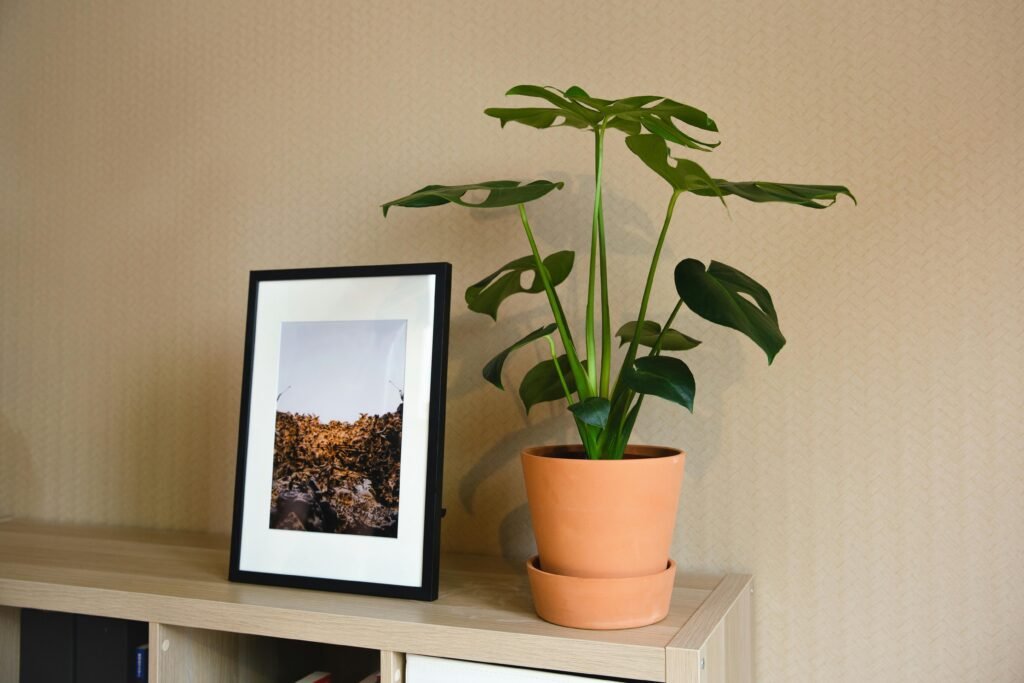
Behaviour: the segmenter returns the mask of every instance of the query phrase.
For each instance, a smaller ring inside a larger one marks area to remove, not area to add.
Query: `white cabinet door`
[[[406,662],[406,683],[588,683],[611,683],[607,680],[563,674],[463,661],[414,655],[408,655]]]

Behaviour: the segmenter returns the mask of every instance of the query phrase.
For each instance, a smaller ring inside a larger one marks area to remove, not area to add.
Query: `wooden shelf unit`
[[[49,525],[12,521],[0,524],[0,683],[17,680],[18,608],[33,608],[145,621],[150,624],[150,680],[158,682],[264,680],[255,673],[271,671],[274,638],[355,649],[331,651],[327,658],[348,657],[359,663],[371,650],[375,665],[379,656],[383,683],[401,683],[406,653],[645,681],[676,683],[751,683],[751,576],[742,575],[713,576],[686,574],[678,575],[670,614],[664,621],[644,628],[618,631],[585,631],[554,626],[539,619],[533,611],[524,569],[491,557],[443,556],[439,600],[431,603],[234,583],[228,582],[228,539],[211,535]]]

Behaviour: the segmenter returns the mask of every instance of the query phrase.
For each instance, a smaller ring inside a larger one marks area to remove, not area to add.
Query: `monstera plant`
[[[509,262],[467,289],[465,296],[469,309],[496,319],[501,302],[518,293],[545,293],[554,321],[535,330],[497,354],[483,369],[483,377],[501,390],[503,365],[512,352],[532,342],[546,341],[552,356],[527,372],[518,391],[527,408],[544,401],[565,400],[589,458],[621,458],[646,394],[661,397],[693,411],[695,380],[685,361],[666,353],[691,350],[701,342],[671,327],[683,305],[702,318],[744,333],[766,353],[769,364],[785,343],[770,294],[756,280],[731,266],[716,261],[706,264],[688,258],[675,265],[675,287],[680,300],[663,323],[649,318],[648,306],[662,251],[679,198],[685,194],[722,200],[729,195],[755,202],[779,202],[820,209],[832,204],[840,193],[853,197],[846,187],[757,181],[734,182],[712,177],[693,159],[673,157],[669,142],[695,152],[710,152],[720,143],[700,141],[683,126],[712,133],[718,130],[712,118],[699,109],[663,97],[641,96],[613,100],[591,97],[578,86],[563,90],[523,84],[506,93],[541,99],[546,106],[485,109],[485,114],[497,118],[503,127],[510,122],[541,129],[569,127],[592,133],[596,168],[586,310],[583,335],[574,335],[555,288],[568,277],[575,261],[573,251],[560,251],[544,257],[538,250],[525,205],[563,187],[563,183],[543,179],[527,183],[502,180],[455,186],[431,185],[383,205],[385,216],[391,207],[427,207],[451,203],[474,208],[516,207],[531,254]],[[615,336],[628,346],[617,373],[613,373],[614,349],[602,182],[603,153],[608,134],[624,134],[627,148],[670,186],[671,192],[636,316],[618,327]],[[486,192],[481,201],[471,202],[463,198],[474,191]],[[523,273],[535,275],[529,288],[521,285]]]
[[[841,194],[854,198],[846,186],[726,180],[710,174],[692,158],[713,151],[720,143],[703,139],[718,130],[715,121],[702,110],[661,96],[644,95],[617,99],[596,98],[577,86],[564,89],[520,84],[506,94],[536,99],[534,106],[485,109],[504,126],[510,122],[538,129],[571,128],[587,133],[594,147],[594,193],[589,255],[585,265],[588,285],[582,333],[567,317],[557,288],[571,273],[576,255],[570,251],[541,254],[525,206],[563,188],[563,182],[543,179],[530,182],[497,180],[457,186],[430,185],[382,205],[385,217],[391,207],[429,207],[451,204],[480,209],[516,208],[530,253],[507,263],[469,287],[464,295],[469,309],[496,318],[503,301],[519,293],[545,294],[552,320],[506,347],[483,367],[483,377],[501,390],[503,366],[510,354],[531,343],[544,343],[551,356],[530,369],[519,384],[519,394],[527,409],[543,401],[564,400],[577,429],[586,459],[602,461],[655,461],[672,453],[630,451],[629,440],[646,395],[660,397],[692,411],[696,389],[694,375],[679,354],[696,348],[701,342],[675,327],[683,306],[702,319],[737,330],[762,349],[770,364],[785,343],[771,295],[756,279],[720,261],[681,260],[673,269],[677,303],[663,319],[653,317],[649,303],[677,203],[685,195],[723,202],[732,197],[753,202],[775,202],[821,210],[833,204]],[[613,278],[609,268],[602,179],[606,140],[622,135],[630,152],[668,186],[668,201],[636,313],[614,325],[609,296]],[[555,559],[561,550],[543,541],[540,528],[547,513],[537,512],[527,455],[542,456],[536,460],[578,459],[577,449],[563,448],[524,455],[528,492],[542,562],[530,566],[565,576],[639,576],[643,567],[619,571],[563,566]],[[609,495],[621,500],[624,469],[608,470],[613,491],[596,491],[595,513],[602,535],[608,536]],[[595,627],[638,625],[636,620],[586,622],[571,616],[540,613],[554,622]],[[655,534],[661,540],[653,555],[655,572],[665,570],[666,546],[663,529]],[[654,472],[653,479],[675,480],[675,500],[682,475],[680,458],[679,473]],[[579,474],[553,486],[562,500],[567,487],[578,488]],[[641,507],[657,482],[652,482],[637,491]],[[634,547],[636,530],[624,529],[624,544]],[[626,349],[615,371],[616,337]],[[550,514],[562,522],[571,511],[561,508]],[[635,503],[626,502],[622,514],[636,516]],[[586,553],[586,548],[564,551],[566,557]],[[557,475],[547,471],[539,477],[549,483]],[[676,502],[672,499],[670,512],[669,538]],[[598,554],[611,555],[622,551],[610,547]],[[534,276],[528,287],[522,283],[527,275]],[[600,545],[606,539],[586,541]]]

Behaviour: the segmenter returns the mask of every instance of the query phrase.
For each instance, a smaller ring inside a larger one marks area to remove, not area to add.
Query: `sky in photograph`
[[[335,420],[350,422],[358,418],[360,413],[381,414],[394,411],[401,401],[398,389],[404,389],[406,332],[407,320],[374,320],[367,321],[282,322],[277,407],[278,411],[319,415],[323,423]]]

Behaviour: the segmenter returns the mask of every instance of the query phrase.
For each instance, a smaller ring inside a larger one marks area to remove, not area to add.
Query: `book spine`
[[[146,683],[148,680],[148,645],[140,645],[135,649],[134,658],[134,680],[138,683]]]

